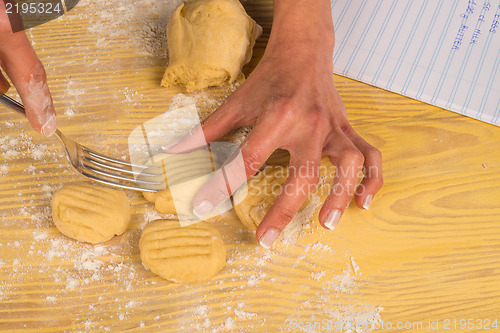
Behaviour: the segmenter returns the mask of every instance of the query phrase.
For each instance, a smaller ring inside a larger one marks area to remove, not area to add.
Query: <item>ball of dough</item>
[[[249,180],[246,187],[242,187],[235,192],[233,196],[234,208],[236,214],[242,223],[250,230],[256,230],[271,206],[273,205],[277,197],[282,191],[285,183],[289,175],[289,170],[288,166],[275,165],[268,166]],[[328,160],[324,159],[319,170],[320,180],[318,185],[305,201],[299,209],[299,212],[305,209],[310,202],[313,196],[320,196],[322,200],[325,200],[329,193],[335,172],[335,169]]]
[[[164,74],[161,85],[167,87],[180,84],[185,86],[188,91],[198,90],[211,86],[219,86],[232,83],[236,80],[245,78],[241,72],[242,67],[250,61],[255,40],[263,30],[246,13],[243,7],[238,0],[189,0],[176,9],[167,26],[167,37],[169,52],[169,64]]]
[[[218,231],[205,222],[201,222],[182,227],[178,221],[156,220],[151,222],[144,228],[139,242],[140,254],[143,264],[153,272],[161,277],[174,282],[183,283],[194,283],[208,280],[220,271],[226,262],[226,249]]]
[[[115,235],[119,235],[126,230],[131,217],[129,201],[127,195],[121,191],[99,186],[86,184],[73,184],[65,186],[56,192],[52,200],[52,217],[57,228],[65,235],[76,240],[85,242],[94,243],[104,242],[110,239]]]

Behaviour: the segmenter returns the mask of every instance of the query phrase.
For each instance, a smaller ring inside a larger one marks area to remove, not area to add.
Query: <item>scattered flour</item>
[[[10,168],[9,167],[7,164],[1,164],[0,167],[0,176],[3,176],[7,174]]]
[[[50,184],[33,185],[34,189],[43,194],[43,201],[36,201],[20,182],[9,187],[21,207],[12,210],[0,210],[0,216],[21,224],[18,229],[33,228],[28,235],[28,252],[23,255],[31,262],[39,262],[38,267],[22,266],[25,257],[0,260],[0,269],[12,263],[11,281],[0,284],[0,299],[16,295],[17,281],[31,281],[35,273],[43,276],[44,282],[52,288],[57,284],[61,285],[56,294],[41,297],[40,301],[63,308],[68,300],[83,299],[91,304],[82,307],[74,319],[81,331],[115,331],[107,324],[100,325],[101,316],[111,302],[119,304],[119,312],[105,314],[111,318],[117,318],[125,322],[137,311],[141,311],[142,303],[138,295],[150,285],[163,285],[164,281],[152,280],[151,273],[146,272],[137,260],[137,253],[132,256],[124,255],[120,245],[108,244],[94,245],[78,243],[48,231],[52,224],[50,220],[50,200],[54,192],[63,184],[55,177]],[[242,322],[250,327],[249,331],[262,331],[261,327],[273,314],[253,312],[245,296],[259,291],[267,282],[279,286],[288,280],[275,274],[271,269],[287,264],[286,247],[298,244],[299,234],[310,229],[310,219],[319,202],[313,199],[310,205],[297,216],[283,234],[281,251],[267,251],[260,248],[229,249],[225,272],[232,275],[228,281],[215,278],[213,288],[201,295],[197,286],[178,287],[192,304],[185,303],[186,317],[178,331],[190,331],[194,328],[201,332],[235,330]],[[124,37],[142,54],[153,56],[163,67],[167,60],[165,33],[166,20],[181,1],[136,0],[124,2],[117,0],[84,0],[78,6],[86,6],[84,11],[71,11],[67,15],[79,19],[92,21],[88,33],[94,34],[100,57],[83,56],[80,60],[77,48],[68,45],[68,58],[78,59],[90,70],[115,65],[105,56],[112,44]],[[304,284],[290,295],[290,300],[309,293],[312,297],[301,306],[308,309],[323,309],[325,317],[347,321],[363,319],[373,322],[379,321],[382,308],[367,305],[331,307],[342,297],[350,297],[356,289],[356,282],[362,272],[352,257],[347,268],[337,275],[320,267],[312,267],[307,273],[313,281],[321,286],[322,298],[317,297],[318,290]],[[35,144],[30,133],[0,136],[0,176],[13,172],[13,165],[25,159],[34,165],[23,165],[24,176],[36,181],[46,162],[57,160],[66,164],[57,166],[57,173],[63,173],[68,167],[61,150],[45,144]],[[172,100],[170,109],[194,103],[199,110],[213,112],[224,100],[215,99],[205,92],[188,94],[177,94]],[[68,79],[65,94],[72,97],[63,109],[67,119],[71,119],[82,105],[79,100],[92,88],[83,81]],[[125,87],[117,90],[122,102],[135,103],[143,97],[135,88]],[[220,308],[225,314],[222,318],[208,317],[213,305],[210,301],[217,297],[218,292],[228,293]],[[151,210],[137,215],[140,230],[150,221],[159,218],[172,218]],[[304,246],[304,252],[312,251],[334,255],[331,245],[318,243]],[[164,312],[141,322],[138,326],[162,325],[161,319],[165,319],[170,314]],[[236,131],[230,141],[240,144],[247,137],[250,127]],[[99,287],[100,296],[91,298],[89,289]],[[306,256],[301,254],[295,261],[305,266]],[[18,125],[11,122],[3,122],[8,129]],[[236,89],[237,85],[228,87],[228,92]],[[293,270],[301,270],[300,265],[294,265]],[[239,280],[245,282],[235,287]],[[164,289],[158,289],[159,295]]]
[[[202,91],[200,92],[195,92],[188,94],[179,93],[173,96],[168,110],[172,110],[180,108],[191,105],[195,105],[198,110],[205,110],[211,112],[215,111],[222,103],[225,100],[221,99],[216,99],[210,96],[207,92]]]
[[[241,319],[249,319],[258,315],[255,313],[247,312],[240,309],[234,309],[234,312],[237,317]]]
[[[354,274],[359,274],[357,273],[361,270],[360,269],[359,265],[355,262],[354,257],[352,257],[350,258],[351,262],[351,265],[354,272]]]
[[[233,319],[231,318],[233,317],[227,317],[224,322],[224,326],[226,330],[227,329],[230,330],[235,328],[235,323]]]
[[[65,110],[64,114],[68,116],[68,120],[69,119],[73,116],[75,115],[75,111],[73,109],[69,108]]]
[[[56,301],[58,299],[54,296],[47,296],[46,298],[47,302],[51,302],[52,303]]]
[[[206,314],[208,309],[208,306],[206,305],[200,305],[196,307],[194,311],[195,315],[201,316]]]
[[[33,231],[33,239],[36,240],[42,240],[47,238],[48,236],[48,232],[46,231]]]
[[[313,196],[310,202],[302,211],[297,213],[296,215],[283,231],[280,237],[282,244],[286,246],[295,245],[297,244],[297,237],[302,233],[304,229],[309,229],[310,227],[311,219],[314,214],[315,210],[322,204],[318,196]]]
[[[60,155],[60,153],[56,151],[47,150],[48,146],[45,144],[34,144],[32,136],[30,134],[20,133],[14,137],[8,135],[0,136],[0,155],[6,160],[10,160],[22,157],[26,157],[38,161],[48,159],[54,159]],[[8,166],[0,170],[9,171]]]

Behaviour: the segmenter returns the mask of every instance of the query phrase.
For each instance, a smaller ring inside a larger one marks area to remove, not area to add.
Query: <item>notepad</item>
[[[331,0],[332,15],[335,27],[336,43],[333,57],[334,73],[348,77],[471,117],[500,126],[500,76],[499,72],[500,58],[500,0]]]

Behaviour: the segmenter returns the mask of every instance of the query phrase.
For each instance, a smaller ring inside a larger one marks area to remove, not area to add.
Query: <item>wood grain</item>
[[[155,209],[138,194],[128,192],[134,213],[129,231],[103,245],[107,253],[88,256],[96,248],[65,239],[53,226],[50,216],[51,193],[64,184],[82,180],[67,164],[55,138],[42,138],[31,130],[24,119],[4,108],[0,109],[0,127],[2,138],[19,139],[17,144],[2,141],[0,154],[0,175],[0,331],[5,332],[22,329],[27,332],[95,331],[207,332],[211,331],[272,332],[288,329],[292,319],[308,322],[339,318],[358,318],[379,312],[383,321],[394,325],[390,332],[444,332],[444,319],[500,319],[500,132],[499,128],[335,75],[335,83],[343,98],[351,123],[364,138],[382,151],[385,184],[367,212],[350,205],[335,232],[328,232],[312,222],[292,244],[279,243],[271,253],[257,246],[253,234],[245,230],[231,210],[216,223],[228,248],[228,264],[214,279],[203,284],[181,285],[167,282],[145,270],[140,261],[137,245],[141,227]],[[162,89],[159,84],[167,60],[165,44],[153,44],[163,34],[154,28],[158,18],[140,2],[114,8],[115,1],[102,2],[82,1],[64,17],[30,30],[28,34],[46,68],[57,111],[60,129],[69,136],[93,148],[117,157],[127,157],[127,136],[137,125],[168,110],[171,98],[183,89]],[[254,59],[244,70],[249,73],[263,53],[272,20],[271,1],[245,1],[248,12],[264,27],[264,36],[258,41]],[[231,92],[229,88],[207,90],[209,97],[221,100]],[[395,328],[398,322],[407,323],[422,322],[423,330]],[[430,330],[427,326],[429,320],[439,320],[439,330]],[[96,270],[81,270],[81,263],[98,265]],[[459,329],[450,331],[483,332],[476,326],[472,329]],[[204,117],[214,109],[205,108],[199,116]],[[351,258],[361,267],[357,273]]]

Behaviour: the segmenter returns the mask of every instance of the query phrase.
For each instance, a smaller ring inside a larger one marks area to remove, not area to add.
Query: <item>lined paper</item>
[[[500,0],[331,0],[332,14],[335,28],[336,42],[333,60],[335,73],[345,76],[449,110],[500,126],[500,74],[498,74],[500,63]]]

